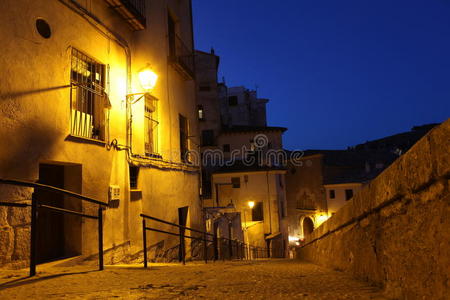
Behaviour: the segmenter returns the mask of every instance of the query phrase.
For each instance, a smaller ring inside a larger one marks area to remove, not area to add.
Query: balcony
[[[174,34],[169,34],[169,63],[183,76],[185,80],[190,80],[194,79],[194,58],[193,51],[185,45],[183,41],[178,35]]]
[[[112,8],[121,15],[135,31],[145,29],[146,25],[145,0],[105,0],[110,6]]]
[[[308,194],[307,195],[305,191],[297,200],[296,207],[297,210],[306,211],[313,211],[317,210],[317,206],[311,195]]]

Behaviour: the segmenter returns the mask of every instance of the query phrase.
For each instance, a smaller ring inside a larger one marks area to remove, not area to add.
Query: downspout
[[[270,232],[272,235],[272,225],[271,204],[270,190],[269,181],[269,171],[266,171],[266,175],[267,191],[268,204],[269,212],[269,216]]]

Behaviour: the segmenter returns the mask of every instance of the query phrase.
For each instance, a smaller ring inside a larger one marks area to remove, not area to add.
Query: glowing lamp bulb
[[[248,204],[249,208],[252,209],[254,207],[255,203],[254,201],[249,201]]]
[[[153,71],[150,69],[148,68],[138,73],[140,83],[143,89],[147,90],[151,90],[155,87],[158,77],[158,75]]]

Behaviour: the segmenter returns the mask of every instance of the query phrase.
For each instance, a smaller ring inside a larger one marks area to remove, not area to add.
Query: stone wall
[[[449,292],[450,254],[450,195],[449,191],[450,181],[450,118],[423,138],[405,154],[361,191],[331,218],[311,234],[306,240],[306,244],[297,250],[297,257],[332,268],[346,272],[384,288],[386,296],[397,299],[448,299]]]

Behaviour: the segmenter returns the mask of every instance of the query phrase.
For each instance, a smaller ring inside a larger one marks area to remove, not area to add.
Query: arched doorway
[[[310,217],[305,217],[303,220],[302,226],[303,228],[303,235],[306,236],[310,234],[314,229],[314,224]]]

